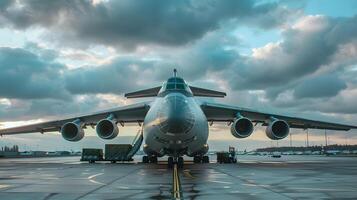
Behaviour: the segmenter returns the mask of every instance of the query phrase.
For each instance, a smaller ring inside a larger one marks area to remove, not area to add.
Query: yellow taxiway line
[[[173,170],[173,195],[174,199],[181,199],[180,182],[177,168],[177,164],[175,164]]]

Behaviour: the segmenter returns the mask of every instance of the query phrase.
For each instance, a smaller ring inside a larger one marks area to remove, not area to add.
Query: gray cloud
[[[0,1],[0,12],[2,12],[2,11],[7,9],[14,1],[12,0],[4,0]]]
[[[50,1],[36,0],[21,1],[22,7],[9,6],[2,14],[3,18],[7,19],[7,25],[19,29],[24,29],[33,26],[40,26],[48,28],[57,33],[64,39],[61,44],[69,40],[68,45],[75,44],[82,46],[93,44],[102,44],[118,46],[128,49],[134,48],[138,45],[146,44],[175,45],[182,45],[201,38],[208,32],[218,29],[221,23],[231,20],[236,20],[241,24],[252,24],[264,28],[272,28],[285,22],[285,20],[293,15],[292,11],[281,7],[273,3],[261,3],[257,4],[252,0],[230,1],[218,1],[214,0],[198,1],[194,0],[174,1],[161,0],[152,2],[144,2],[135,0],[113,1],[105,1],[95,5],[88,0],[78,1],[72,1],[54,0]]]
[[[349,18],[340,18],[334,19],[318,16],[307,17],[299,24],[286,30],[283,34],[283,38],[282,42],[268,45],[255,51],[255,57],[246,57],[238,61],[239,65],[236,65],[233,69],[236,75],[232,77],[230,82],[233,88],[241,90],[248,89],[261,89],[273,92],[267,95],[274,99],[279,93],[285,90],[290,86],[295,86],[300,82],[305,81],[306,76],[316,72],[322,68],[332,63],[335,55],[342,45],[356,40],[357,30],[352,24],[357,24],[357,17]],[[343,30],[344,34],[335,33],[340,32]]]
[[[314,97],[312,98],[321,97],[329,97],[336,96],[339,92],[347,87],[346,83],[342,80],[335,75],[337,74],[329,74],[331,75],[327,75],[315,77],[305,80],[302,83],[295,87],[294,92],[294,96],[297,98]]]
[[[87,113],[98,109],[98,105],[107,101],[98,98],[92,95],[89,95],[78,98],[74,98],[66,100],[56,99],[49,99],[17,100],[11,99],[9,105],[0,105],[0,121],[25,120],[36,119],[57,116],[61,118],[67,115],[74,114],[83,113]]]
[[[150,77],[152,77],[151,72],[146,72],[153,68],[154,63],[150,61],[142,61],[139,59],[122,57],[118,57],[109,64],[100,66],[92,67],[83,67],[73,70],[68,70],[64,75],[64,81],[66,84],[66,89],[73,94],[87,94],[91,93],[95,94],[100,93],[111,93],[122,94],[123,92],[127,92],[134,89],[138,89],[138,87],[148,87],[151,83]]]
[[[62,88],[62,82],[58,79],[61,75],[59,70],[63,70],[65,66],[52,60],[47,60],[27,50],[18,48],[14,48],[0,47],[0,97],[7,98],[35,99],[42,98],[70,98]]]

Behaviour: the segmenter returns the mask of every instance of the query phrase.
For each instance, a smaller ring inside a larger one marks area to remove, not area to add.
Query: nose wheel
[[[177,164],[178,169],[179,168],[183,168],[184,164],[184,160],[183,157],[174,157],[176,158],[172,157],[169,157],[168,160],[168,168],[173,168],[174,164]]]

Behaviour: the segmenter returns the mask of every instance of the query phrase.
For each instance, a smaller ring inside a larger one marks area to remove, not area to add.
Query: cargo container
[[[88,161],[89,163],[93,163],[97,161],[102,161],[103,159],[103,150],[101,149],[85,148],[82,150],[82,154],[81,161]]]
[[[113,163],[115,163],[117,161],[133,161],[132,156],[130,152],[132,151],[133,147],[131,144],[106,144],[105,147],[105,159],[106,161],[110,161]]]

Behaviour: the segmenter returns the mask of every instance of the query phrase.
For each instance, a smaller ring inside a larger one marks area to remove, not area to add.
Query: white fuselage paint
[[[144,127],[143,131],[144,135],[144,151],[149,155],[165,156],[163,155],[176,156],[188,155],[191,156],[205,154],[208,150],[207,140],[208,138],[208,123],[206,117],[198,103],[194,97],[190,97],[178,92],[172,92],[162,97],[157,97],[152,103],[148,112],[144,120]],[[165,120],[169,121],[172,123],[182,123],[180,124],[175,124],[174,128],[178,126],[177,131],[172,132],[163,130],[160,126],[162,127]],[[170,121],[171,118],[175,118],[179,118],[175,121]],[[181,126],[185,128],[180,129]]]

